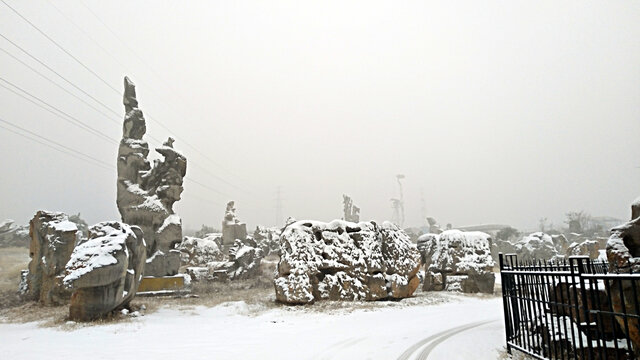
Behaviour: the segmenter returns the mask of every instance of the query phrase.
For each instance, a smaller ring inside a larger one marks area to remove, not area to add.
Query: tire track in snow
[[[455,335],[470,329],[499,320],[486,320],[482,321],[476,322],[463,325],[434,334],[416,343],[402,353],[398,359],[399,360],[407,360],[421,347],[431,342],[431,344],[418,354],[417,360],[426,360],[431,351],[439,344],[449,338]]]

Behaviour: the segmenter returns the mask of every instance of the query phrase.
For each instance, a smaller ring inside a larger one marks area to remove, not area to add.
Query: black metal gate
[[[516,349],[538,359],[638,359],[640,340],[640,301],[638,294],[640,275],[631,273],[630,268],[624,273],[609,273],[607,262],[593,261],[587,257],[572,257],[560,262],[530,261],[518,261],[516,255],[499,254],[499,258],[502,286],[507,350]]]

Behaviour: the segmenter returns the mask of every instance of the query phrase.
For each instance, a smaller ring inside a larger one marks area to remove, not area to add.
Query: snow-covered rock
[[[256,243],[259,248],[262,249],[263,255],[266,256],[270,254],[274,254],[279,255],[279,242],[280,236],[282,229],[275,227],[271,227],[257,226],[253,234],[253,239]]]
[[[123,126],[123,135],[118,151],[117,170],[118,174],[117,187],[117,205],[123,221],[128,224],[138,226],[142,229],[147,247],[147,255],[148,261],[145,267],[145,276],[158,276],[175,275],[180,265],[180,253],[174,247],[182,241],[182,222],[179,216],[173,212],[173,204],[178,201],[183,190],[183,179],[186,174],[187,161],[184,155],[173,148],[174,139],[170,138],[156,150],[163,158],[152,163],[148,160],[149,145],[143,138],[146,132],[146,122],[142,112],[138,107],[135,86],[127,76],[124,80],[125,90],[123,100],[126,113]]]
[[[68,301],[70,294],[62,285],[58,276],[64,271],[65,265],[68,261],[76,244],[80,239],[80,233],[76,225],[70,221],[66,214],[56,212],[38,211],[30,222],[30,232],[31,236],[30,247],[30,260],[28,273],[23,274],[26,278],[26,287],[23,281],[20,291],[24,294],[26,299],[35,300],[47,305],[62,304]]]
[[[199,267],[213,261],[220,261],[224,260],[224,255],[222,251],[222,234],[212,233],[201,239],[196,237],[184,237],[184,238],[178,249],[180,251],[181,261],[182,265]]]
[[[0,223],[0,248],[5,247],[29,247],[29,243],[30,239],[29,234],[29,226],[19,226],[15,225],[13,220],[7,219]]]
[[[415,245],[411,243],[408,237],[397,225],[387,222],[380,224],[373,222],[355,223],[337,220],[327,223],[312,221],[300,221],[289,223],[282,232],[280,239],[280,250],[281,256],[276,271],[275,288],[277,300],[290,304],[303,304],[321,300],[376,300],[390,298],[398,299],[411,296],[419,284],[418,272],[421,264],[420,255]]]
[[[432,234],[426,234],[420,237],[418,241],[421,245],[425,262],[425,277],[423,289],[427,291],[438,291],[442,290],[472,293],[480,292],[487,293],[493,293],[495,278],[493,270],[495,263],[491,255],[491,238],[488,234],[481,232],[463,232],[459,230],[447,230],[438,235]]]
[[[575,242],[570,245],[567,249],[566,256],[587,256],[593,259],[597,259],[599,256],[599,251],[600,249],[598,241],[594,240],[585,240],[579,243]]]
[[[221,234],[212,233],[203,239],[192,237],[186,237],[181,245],[180,250],[182,255],[183,263],[187,265],[186,272],[192,281],[197,281],[210,280],[208,281],[243,279],[253,277],[259,274],[261,261],[264,256],[263,251],[253,239],[247,237],[243,240],[237,239],[229,249],[229,254],[225,255],[222,251],[222,238]]]
[[[69,312],[71,319],[78,321],[89,321],[100,317],[117,308],[126,307],[134,297],[143,274],[146,257],[146,246],[141,229],[137,227],[118,222],[101,222],[89,228],[89,238],[80,243],[74,250],[65,268],[63,280],[64,286],[73,291]]]
[[[516,252],[518,259],[523,261],[542,260],[551,260],[559,255],[551,236],[545,233],[537,232],[526,236],[515,244]]]

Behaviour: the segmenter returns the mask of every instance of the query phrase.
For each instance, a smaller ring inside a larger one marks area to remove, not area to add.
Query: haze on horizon
[[[5,1],[108,83],[104,84],[0,2],[0,32],[116,112],[104,116],[57,88],[2,51],[9,52],[93,105],[100,107],[0,37],[0,77],[65,111],[118,142],[121,137],[123,76],[127,75],[136,83],[139,104],[147,119],[147,140],[152,148],[171,135],[188,160],[186,189],[176,207],[187,229],[220,224],[227,200],[235,200],[239,218],[252,229],[258,224],[275,225],[275,188],[283,188],[283,217],[329,220],[342,217],[342,194],[348,194],[362,210],[361,219],[383,220],[392,218],[390,198],[398,196],[395,174],[404,174],[405,226],[423,226],[422,193],[427,215],[455,226],[489,223],[509,224],[520,229],[533,229],[542,216],[558,227],[568,211],[576,210],[628,219],[630,202],[640,194],[640,85],[640,2],[598,2],[567,1],[515,2],[338,2],[108,1]],[[2,164],[0,219],[11,218],[24,225],[39,208],[82,214],[89,224],[121,218],[115,205],[117,172],[75,159],[0,128]],[[0,118],[115,166],[117,145],[76,128],[0,86]]]

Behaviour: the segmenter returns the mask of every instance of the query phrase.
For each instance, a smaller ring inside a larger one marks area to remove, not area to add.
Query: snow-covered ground
[[[267,309],[241,302],[228,302],[214,307],[176,308],[164,307],[149,315],[113,324],[52,327],[42,327],[37,323],[16,324],[0,323],[0,351],[5,359],[149,359],[297,359],[416,359],[420,358],[437,359],[496,359],[504,341],[500,298],[481,299],[455,295],[446,295],[450,302],[438,305],[398,306],[394,304],[351,310],[348,306],[325,313],[302,307],[279,307]]]

